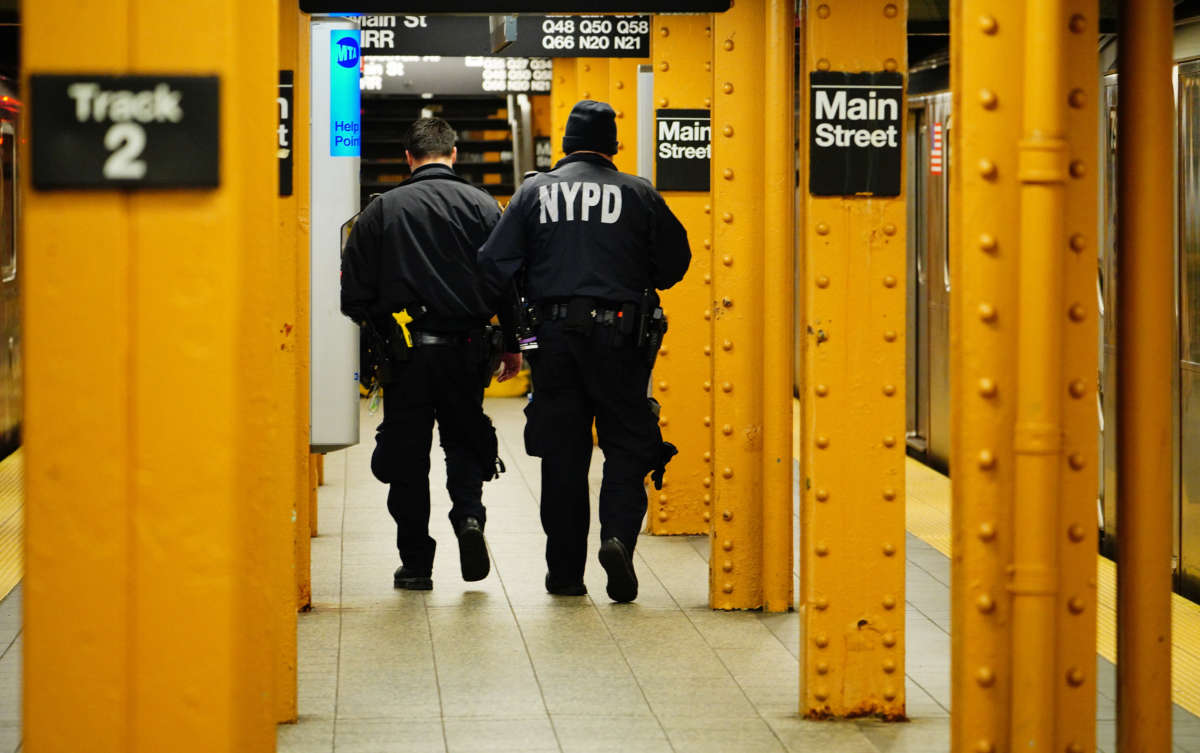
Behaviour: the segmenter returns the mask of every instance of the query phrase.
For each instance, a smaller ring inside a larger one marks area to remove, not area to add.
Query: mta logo
[[[347,37],[338,40],[335,53],[338,64],[345,68],[352,68],[358,66],[359,58],[359,45],[357,41],[352,38]]]

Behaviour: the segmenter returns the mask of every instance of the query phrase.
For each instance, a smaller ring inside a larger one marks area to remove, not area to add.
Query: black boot
[[[459,544],[461,573],[464,580],[469,582],[482,580],[486,578],[490,571],[490,561],[482,528],[478,520],[473,517],[466,517],[458,528],[457,535]]]
[[[638,590],[638,581],[633,567],[631,555],[625,545],[617,537],[610,537],[602,542],[599,552],[599,561],[608,574],[607,593],[613,601],[620,603],[630,602],[637,598]]]
[[[409,569],[403,565],[394,572],[394,587],[398,589],[417,590],[432,590],[432,581],[430,573],[418,573]]]
[[[545,578],[545,588],[549,594],[561,596],[586,596],[588,592],[585,584],[581,581],[574,583],[555,584],[552,580],[548,572]]]

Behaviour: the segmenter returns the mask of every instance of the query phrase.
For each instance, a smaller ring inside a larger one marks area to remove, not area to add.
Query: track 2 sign
[[[156,76],[38,75],[31,76],[32,170],[35,189],[174,188],[211,188],[219,185],[219,80],[213,76]]]

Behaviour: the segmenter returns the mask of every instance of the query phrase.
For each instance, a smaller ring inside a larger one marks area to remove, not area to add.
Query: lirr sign
[[[821,71],[810,73],[810,193],[821,196],[896,196],[900,194],[902,157],[903,76],[897,72],[878,72],[856,73]]]

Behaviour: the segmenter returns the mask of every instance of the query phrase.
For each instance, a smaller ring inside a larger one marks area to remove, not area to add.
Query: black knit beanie
[[[588,150],[614,156],[618,150],[615,113],[612,107],[607,103],[589,100],[581,100],[573,107],[566,124],[562,147],[565,154],[581,150]]]

